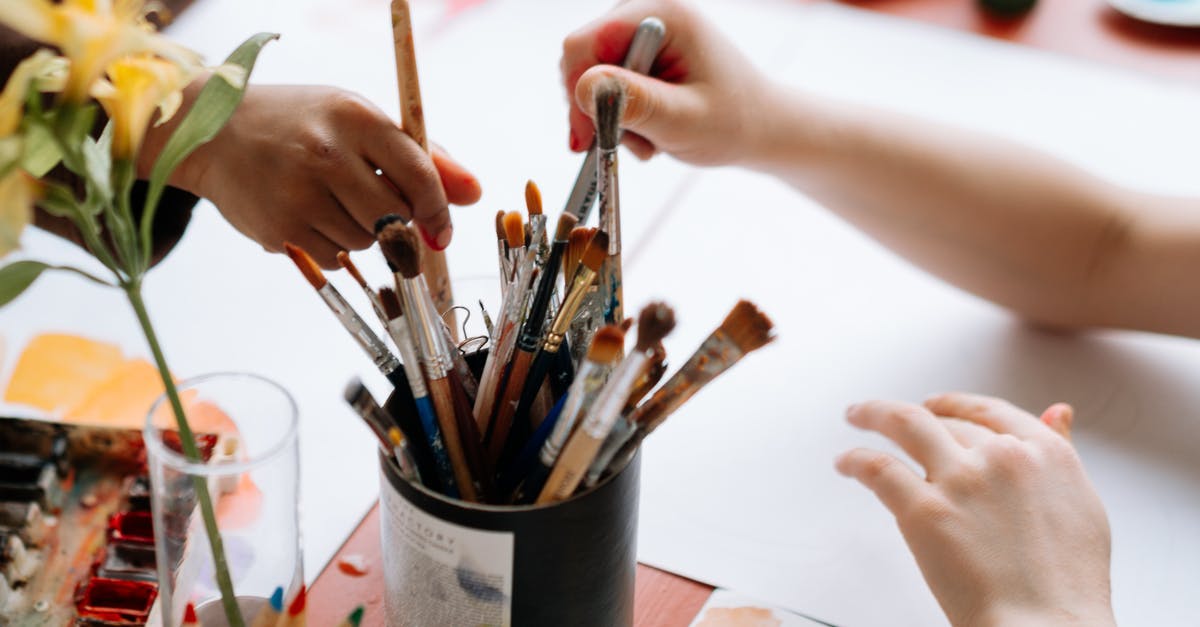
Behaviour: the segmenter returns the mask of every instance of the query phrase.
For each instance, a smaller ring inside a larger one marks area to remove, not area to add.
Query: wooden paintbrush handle
[[[592,437],[581,429],[575,432],[558,458],[536,502],[541,504],[558,502],[569,498],[575,491],[603,443],[602,439]]]
[[[518,351],[512,361],[508,378],[496,410],[497,414],[492,426],[492,430],[488,444],[488,459],[491,464],[498,467],[509,438],[521,393],[523,391],[533,358],[533,353],[525,351]]]
[[[495,496],[493,474],[486,460],[481,436],[473,417],[472,409],[463,384],[456,373],[450,372],[447,377],[450,385],[455,407],[455,418],[458,425],[465,454],[472,476],[478,479],[480,493],[489,503]]]
[[[449,382],[446,378],[430,379],[428,386],[433,401],[446,450],[452,464],[456,483],[463,501],[479,502],[479,496],[476,490],[464,449],[462,438],[458,425],[452,391]]]
[[[410,6],[407,0],[392,0],[391,14],[402,129],[426,152],[430,151],[425,125],[415,53]],[[444,253],[425,246],[423,257],[423,273],[427,279],[437,313],[445,319],[455,342],[460,340],[453,308],[453,297],[447,262]]]

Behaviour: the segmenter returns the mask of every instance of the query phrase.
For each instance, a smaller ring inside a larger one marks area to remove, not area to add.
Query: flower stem
[[[175,416],[184,454],[191,462],[203,462],[200,453],[185,415],[180,398],[146,309],[141,293],[140,280],[122,284],[150,347]],[[244,622],[237,604],[211,497],[205,477],[196,475],[192,477],[212,554],[218,587],[221,593],[223,607],[230,627],[244,627]]]

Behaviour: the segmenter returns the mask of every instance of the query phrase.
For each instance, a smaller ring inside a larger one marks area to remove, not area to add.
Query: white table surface
[[[643,164],[625,155],[621,181],[629,310],[654,297],[676,305],[681,325],[667,343],[674,362],[680,363],[739,296],[752,298],[776,320],[781,338],[698,396],[648,442],[644,457],[639,556],[642,561],[843,625],[927,625],[944,623],[890,517],[868,492],[832,472],[832,458],[841,450],[881,439],[852,431],[840,417],[846,404],[871,397],[918,400],[938,390],[967,389],[1005,396],[1034,410],[1061,399],[1078,407],[1077,444],[1107,506],[1114,531],[1114,598],[1123,624],[1194,624],[1200,620],[1200,462],[1193,452],[1200,440],[1200,346],[1192,341],[1127,333],[1052,335],[1024,328],[1001,310],[925,276],[775,180],[736,170],[694,170],[667,158]],[[1169,193],[1200,194],[1200,92],[1192,87],[826,4],[715,1],[703,5],[754,61],[784,82],[1014,137],[1131,186]],[[301,406],[304,546],[310,582],[338,548],[378,494],[371,438],[339,400],[346,379],[359,374],[379,396],[386,386],[289,263],[239,236],[204,202],[180,245],[148,279],[147,298],[174,371],[183,376],[222,370],[250,370],[276,379],[293,392]],[[557,66],[562,36],[607,8],[608,2],[491,0],[443,20],[455,2],[413,1],[429,135],[477,172],[485,189],[479,206],[456,210],[456,238],[448,257],[454,275],[494,275],[493,213],[522,207],[522,184],[533,177],[556,215],[581,161],[566,150],[566,115]],[[394,115],[397,110],[386,0],[257,2],[198,0],[171,32],[216,62],[253,30],[279,30],[285,37],[264,52],[254,81],[334,84],[360,92]],[[66,276],[48,276],[0,314],[2,382],[22,345],[35,333],[66,330],[121,344],[132,355],[148,354],[122,297]],[[30,257],[87,264],[85,255],[50,236],[31,231],[24,240]],[[361,254],[364,271],[381,283],[387,275],[375,255]],[[345,276],[333,281],[363,307]]]

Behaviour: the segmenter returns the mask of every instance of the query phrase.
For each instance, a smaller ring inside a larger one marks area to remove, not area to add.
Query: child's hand
[[[622,127],[627,130],[622,142],[640,158],[648,158],[660,150],[685,161],[706,166],[746,162],[761,140],[767,116],[769,86],[745,58],[705,20],[684,5],[672,0],[634,0],[617,5],[610,13],[573,33],[564,42],[561,69],[570,105],[570,148],[575,151],[587,150],[593,139],[594,85],[602,76],[613,75],[625,85],[627,100]],[[619,68],[639,21],[649,16],[659,17],[666,26],[666,38],[649,77]]]
[[[936,598],[954,625],[1113,625],[1110,595],[1110,533],[1105,511],[1069,441],[1065,437],[1071,418],[1069,405],[1055,404],[1040,419],[1000,399],[956,393],[932,397],[922,407],[894,402],[872,401],[850,407],[846,416],[852,425],[879,432],[900,445],[925,471],[925,478],[891,455],[869,449],[854,449],[837,458],[837,470],[871,488],[894,516]]]
[[[439,150],[431,158],[380,110],[356,95],[331,87],[251,85],[236,113],[213,141],[199,148],[177,171],[171,183],[212,201],[233,226],[271,251],[280,251],[285,240],[305,248],[323,267],[335,268],[337,251],[362,249],[374,243],[373,226],[377,218],[392,212],[415,220],[432,246],[439,249],[448,244],[453,230],[446,202],[469,205],[480,198],[477,179]]]

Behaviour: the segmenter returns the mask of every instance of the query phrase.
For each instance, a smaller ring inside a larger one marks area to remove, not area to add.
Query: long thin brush
[[[539,247],[537,262],[538,269],[544,267],[549,253],[547,239],[547,217],[543,212],[542,196],[538,187],[532,180],[528,180],[524,191],[531,235],[540,232],[540,236],[536,243]]]
[[[388,329],[405,363],[413,364],[406,371],[420,423],[422,428],[421,432],[432,454],[436,472],[448,496],[457,497],[458,493],[453,470],[438,423],[436,412],[423,377],[418,367],[420,360],[417,346],[412,337],[411,327],[404,318],[399,298],[393,289],[385,287],[380,289],[380,298],[388,323]]]
[[[563,447],[574,430],[580,417],[588,413],[612,370],[623,352],[625,332],[619,325],[607,325],[597,332],[575,379],[565,397],[565,404],[545,441],[538,452],[538,464],[524,480],[513,500],[518,503],[531,502],[541,491]]]
[[[498,210],[495,217],[495,227],[497,238],[497,244],[498,262],[502,292],[507,289],[508,282],[511,280],[512,268],[512,264],[509,251],[509,247],[503,223],[505,214],[504,210]]]
[[[576,217],[564,213],[558,220],[553,244],[548,258],[538,280],[538,285],[516,345],[516,353],[512,361],[505,389],[501,399],[488,441],[488,451],[489,459],[493,465],[504,465],[507,461],[504,451],[509,447],[509,435],[514,419],[528,420],[529,406],[537,392],[527,399],[523,393],[529,370],[542,338],[547,312],[557,279],[557,269],[571,231],[576,223]]]
[[[639,314],[638,335],[635,350],[618,365],[600,393],[591,410],[565,446],[537,500],[538,504],[560,501],[570,497],[578,486],[619,416],[632,388],[648,367],[656,346],[675,326],[674,311],[663,303],[651,303]]]
[[[410,7],[407,0],[391,0],[391,15],[402,128],[427,154],[430,149],[427,136],[416,60]],[[436,314],[449,316],[448,324],[452,339],[457,342],[456,316],[453,307],[453,295],[447,263],[443,252],[426,247],[424,263]]]
[[[719,327],[710,334],[682,367],[645,402],[634,411],[631,417],[638,430],[609,466],[609,470],[617,468],[635,452],[638,445],[676,410],[706,385],[733,366],[747,354],[764,346],[774,339],[773,322],[751,302],[742,299],[733,308]]]
[[[604,77],[594,90],[596,113],[595,121],[598,158],[598,193],[600,209],[600,229],[609,235],[608,256],[600,272],[600,292],[604,305],[604,318],[606,323],[618,322],[624,319],[621,251],[621,239],[617,148],[620,138],[620,122],[625,106],[625,94],[623,85],[613,77]]]
[[[408,386],[404,372],[398,359],[369,327],[333,285],[329,283],[318,265],[303,249],[285,242],[284,247],[287,254],[345,328],[382,373],[396,386]]]
[[[639,25],[627,50],[623,64],[625,68],[644,75],[649,72],[665,38],[665,26],[659,18],[651,16],[644,19]],[[576,215],[580,224],[586,224],[596,194],[597,184],[597,159],[596,142],[594,141],[587,153],[568,199],[564,211]]]
[[[340,266],[347,271],[360,286],[367,297],[380,322],[386,327],[387,323],[387,319],[385,315],[378,295],[368,284],[365,278],[353,262],[347,251],[341,251],[337,253],[337,260]]]
[[[511,347],[515,346],[515,336],[521,310],[519,285],[526,277],[514,275],[509,281],[502,300],[499,318],[490,339],[491,347],[480,379],[478,392],[476,396],[473,411],[478,429],[485,434],[489,431],[497,400],[497,395],[501,382],[501,377],[510,357]],[[523,256],[525,252],[522,221],[519,213],[511,212],[503,217],[503,225],[510,250],[514,250]],[[516,275],[520,275],[523,270],[518,263]],[[532,275],[532,267],[528,270]]]
[[[421,249],[416,234],[401,222],[397,221],[386,225],[378,234],[380,245],[389,266],[396,274],[397,291],[400,295],[403,308],[418,345],[427,380],[429,393],[433,403],[447,453],[450,459],[459,493],[465,501],[478,501],[479,497],[464,448],[464,441],[446,368],[441,357],[442,332],[438,327],[441,323],[430,309],[426,286],[421,270]]]
[[[385,452],[391,452],[391,444],[387,434],[390,429],[398,427],[406,436],[410,443],[409,449],[421,474],[427,479],[433,478],[436,466],[436,460],[429,446],[416,438],[422,433],[421,425],[417,418],[409,413],[394,416],[378,404],[359,379],[355,377],[345,386],[344,399],[367,424],[380,443]],[[441,490],[445,487],[435,479],[426,486],[434,490]]]

